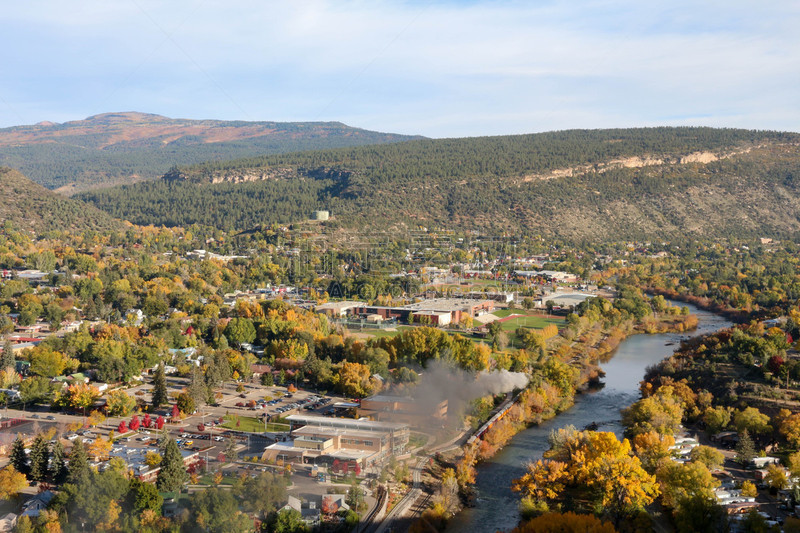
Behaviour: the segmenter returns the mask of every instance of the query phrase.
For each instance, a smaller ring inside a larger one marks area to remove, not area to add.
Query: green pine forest
[[[264,224],[297,222],[308,218],[313,209],[330,209],[333,228],[437,227],[490,232],[527,232],[577,241],[685,237],[750,237],[764,234],[788,236],[800,233],[799,134],[731,129],[661,127],[636,129],[578,130],[512,136],[411,141],[399,143],[275,155],[231,161],[215,161],[172,170],[161,180],[87,192],[79,197],[116,217],[135,223],[172,226],[205,225],[227,230],[245,230]],[[627,169],[607,163],[631,157],[658,158],[662,163]],[[682,157],[700,152],[714,152],[720,159],[708,162],[681,162]],[[541,179],[549,171],[576,168],[572,176]],[[248,176],[260,179],[234,184]]]

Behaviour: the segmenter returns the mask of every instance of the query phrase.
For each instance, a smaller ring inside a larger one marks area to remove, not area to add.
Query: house
[[[9,532],[13,530],[16,524],[18,516],[12,512],[0,517],[0,532]]]
[[[30,518],[37,518],[41,512],[46,509],[49,503],[55,495],[52,491],[47,490],[39,493],[23,504],[21,516],[27,516]]]
[[[320,524],[320,510],[314,501],[310,501],[303,503],[299,498],[292,496],[288,496],[288,500],[286,505],[281,509],[291,509],[300,513],[304,522],[312,528]]]

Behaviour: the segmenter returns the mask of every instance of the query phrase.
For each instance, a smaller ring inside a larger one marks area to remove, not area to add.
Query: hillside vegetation
[[[0,166],[0,196],[3,200],[0,204],[0,219],[5,224],[10,224],[15,228],[39,233],[66,230],[78,232],[89,230],[105,230],[120,228],[122,224],[105,213],[76,199],[66,198],[50,191],[28,179],[16,170]]]
[[[414,137],[375,132],[354,128],[335,122],[301,122],[289,123],[174,119],[157,115],[131,112],[127,113],[108,113],[62,124],[46,123],[0,129],[0,164],[16,168],[35,181],[51,189],[61,188],[61,192],[70,193],[98,186],[132,182],[161,176],[174,165],[185,165],[207,161],[226,160],[266,154],[403,141]]]
[[[244,229],[265,223],[298,221],[307,218],[313,209],[328,209],[336,220],[329,224],[346,228],[445,227],[495,232],[524,231],[576,240],[662,238],[685,236],[711,237],[795,234],[800,228],[797,215],[800,204],[800,135],[788,133],[702,128],[650,128],[615,130],[579,130],[530,135],[464,139],[418,140],[404,143],[269,156],[236,161],[206,163],[170,172],[159,181],[87,193],[81,197],[120,218],[143,224],[186,225],[196,223],[228,229]]]

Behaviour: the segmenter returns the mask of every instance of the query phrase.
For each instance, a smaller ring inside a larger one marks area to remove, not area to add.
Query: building
[[[387,421],[400,422],[419,427],[424,426],[429,426],[437,421],[443,424],[447,417],[448,409],[448,403],[446,399],[433,406],[428,402],[422,402],[408,397],[384,395],[376,395],[362,400],[358,412],[358,416],[377,421]]]
[[[270,461],[333,465],[334,463],[356,465],[362,468],[381,462],[390,455],[404,453],[409,439],[409,424],[402,423],[332,418],[309,415],[291,415],[286,418],[290,423],[290,440],[275,443],[265,448],[261,458]]]
[[[366,305],[366,302],[352,301],[341,301],[339,302],[330,302],[318,305],[315,309],[315,312],[325,314],[332,317],[339,318],[347,316],[352,310]]]
[[[433,298],[398,307],[378,306],[370,306],[364,305],[352,308],[350,313],[362,316],[373,315],[379,315],[386,319],[395,319],[410,322],[416,317],[429,316],[439,325],[458,324],[464,316],[474,317],[492,311],[495,306],[493,300],[481,299],[443,298]],[[450,315],[449,322],[443,315]]]

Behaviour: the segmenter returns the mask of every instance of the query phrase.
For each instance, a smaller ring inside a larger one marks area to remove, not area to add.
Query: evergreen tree
[[[60,484],[66,480],[67,475],[67,471],[65,459],[65,451],[60,441],[57,438],[53,446],[51,465],[50,464],[53,480],[55,483]]]
[[[192,372],[189,385],[187,391],[194,403],[195,409],[199,408],[203,402],[207,401],[208,390],[201,370],[197,366],[193,366]]]
[[[29,467],[29,462],[28,457],[25,451],[25,446],[24,442],[19,435],[13,443],[10,455],[10,464],[19,472],[27,476],[30,472]]]
[[[238,444],[231,434],[228,438],[225,449],[225,456],[227,461],[231,462],[235,461],[238,457],[236,450]]]
[[[73,444],[73,447],[69,456],[67,482],[78,485],[87,478],[90,473],[88,457],[85,447],[81,439],[76,439]]]
[[[49,458],[50,452],[49,447],[49,443],[43,435],[39,434],[35,439],[31,448],[30,459],[30,478],[34,481],[42,481],[47,477],[49,469]]]
[[[746,428],[741,434],[736,449],[736,460],[743,465],[747,465],[756,455],[755,445]]]
[[[154,386],[152,396],[152,407],[157,408],[164,404],[168,403],[168,395],[164,367],[163,362],[157,366],[154,378]]]
[[[161,467],[158,473],[156,484],[159,491],[164,492],[175,492],[179,490],[187,478],[187,473],[183,462],[183,458],[174,439],[169,439],[163,449]]]
[[[0,358],[0,370],[3,370],[7,368],[15,368],[16,363],[11,342],[7,340],[2,351],[2,355]]]

